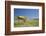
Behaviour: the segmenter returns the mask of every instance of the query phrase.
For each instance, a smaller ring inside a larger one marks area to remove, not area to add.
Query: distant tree
[[[17,16],[18,21],[19,20],[23,20],[25,22],[26,21],[26,17],[24,16]]]

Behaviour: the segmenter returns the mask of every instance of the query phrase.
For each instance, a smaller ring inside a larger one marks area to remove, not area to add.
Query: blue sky
[[[26,9],[14,8],[14,16],[27,16],[29,18],[39,18],[39,9]]]

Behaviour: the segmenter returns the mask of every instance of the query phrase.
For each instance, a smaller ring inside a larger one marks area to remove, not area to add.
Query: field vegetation
[[[28,18],[26,19],[25,23],[23,20],[25,20],[24,18],[22,21],[19,21],[22,19],[19,19],[15,20],[14,25],[14,27],[34,27],[39,26],[39,19],[38,18],[36,19],[27,20]]]

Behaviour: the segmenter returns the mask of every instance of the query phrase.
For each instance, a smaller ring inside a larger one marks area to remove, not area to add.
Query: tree
[[[26,17],[24,16],[17,16],[18,21],[21,20],[23,20],[25,22],[26,21]]]

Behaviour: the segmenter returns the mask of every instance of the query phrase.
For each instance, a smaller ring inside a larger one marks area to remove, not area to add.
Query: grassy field
[[[32,19],[34,20],[30,20],[23,23],[18,22],[14,22],[14,27],[34,27],[39,26],[39,20],[37,19]]]

